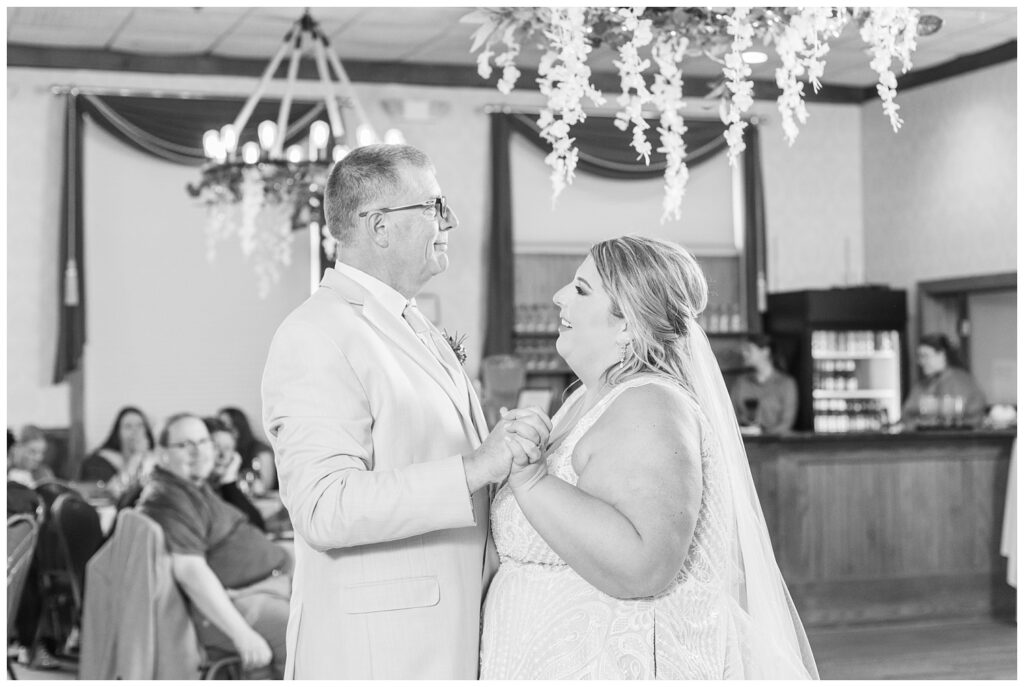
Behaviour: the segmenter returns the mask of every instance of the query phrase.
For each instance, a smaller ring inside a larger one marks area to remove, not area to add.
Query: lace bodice
[[[637,677],[722,678],[734,643],[724,591],[729,544],[733,541],[731,504],[721,461],[715,457],[708,423],[694,401],[687,394],[688,404],[699,419],[702,478],[702,492],[695,532],[683,565],[670,586],[655,598],[624,600],[605,595],[581,578],[542,539],[523,514],[507,485],[498,491],[491,505],[491,527],[502,564],[487,597],[481,660],[483,678],[549,678],[592,677],[610,679]],[[634,378],[617,386],[580,418],[559,446],[546,457],[549,474],[574,485],[579,481],[572,464],[572,455],[577,443],[626,389],[655,382],[683,394],[687,393],[666,379],[648,376]],[[582,401],[583,388],[572,395],[552,420],[555,426],[564,421],[574,404]]]

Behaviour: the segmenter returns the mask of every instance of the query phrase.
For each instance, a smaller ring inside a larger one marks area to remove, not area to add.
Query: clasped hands
[[[506,480],[513,489],[528,488],[546,473],[546,465],[543,459],[545,445],[551,430],[551,419],[538,406],[511,410],[501,408],[501,418],[480,447],[474,452],[473,461],[485,474],[484,482],[498,484]]]

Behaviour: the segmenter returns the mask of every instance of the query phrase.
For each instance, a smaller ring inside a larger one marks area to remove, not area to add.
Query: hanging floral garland
[[[902,124],[894,98],[897,84],[892,61],[899,59],[904,73],[911,68],[911,54],[916,47],[918,11],[908,8],[791,7],[787,8],[567,8],[521,7],[517,8],[480,8],[464,20],[483,24],[474,34],[471,52],[478,52],[478,73],[489,79],[495,66],[502,71],[496,87],[504,94],[510,93],[521,74],[514,64],[524,43],[536,37],[543,52],[538,69],[538,87],[547,100],[537,119],[543,136],[553,149],[547,157],[555,197],[573,180],[578,154],[570,128],[585,120],[584,99],[599,107],[606,99],[592,84],[588,58],[594,48],[604,44],[616,51],[621,90],[614,124],[624,132],[632,126],[632,148],[647,162],[652,149],[643,112],[652,109],[659,114],[660,151],[667,157],[663,219],[679,218],[688,174],[685,162],[682,60],[703,55],[723,65],[723,85],[712,93],[721,97],[720,116],[728,126],[726,133],[731,164],[743,150],[744,116],[754,101],[751,70],[742,55],[757,42],[774,48],[782,63],[775,73],[780,93],[777,100],[784,135],[792,145],[808,115],[804,101],[804,79],[817,93],[830,43],[850,21],[856,21],[872,55],[870,66],[878,75],[877,91],[894,131]],[[645,76],[654,67],[652,79]]]

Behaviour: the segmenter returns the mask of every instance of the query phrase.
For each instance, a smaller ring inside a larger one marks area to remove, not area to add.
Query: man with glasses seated
[[[216,653],[237,653],[247,671],[272,664],[274,678],[282,677],[285,658],[285,639],[290,593],[290,561],[286,551],[268,540],[262,532],[251,524],[243,513],[220,498],[208,482],[217,455],[205,423],[196,415],[184,413],[171,417],[160,436],[161,456],[139,498],[138,509],[161,526],[171,553],[173,576],[193,605],[197,633],[204,646]]]

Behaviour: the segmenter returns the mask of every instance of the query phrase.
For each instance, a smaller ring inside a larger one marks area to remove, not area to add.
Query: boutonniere
[[[460,335],[456,332],[450,335],[445,329],[442,333],[445,340],[451,348],[460,365],[464,365],[467,357],[467,352],[465,342],[467,335]]]

